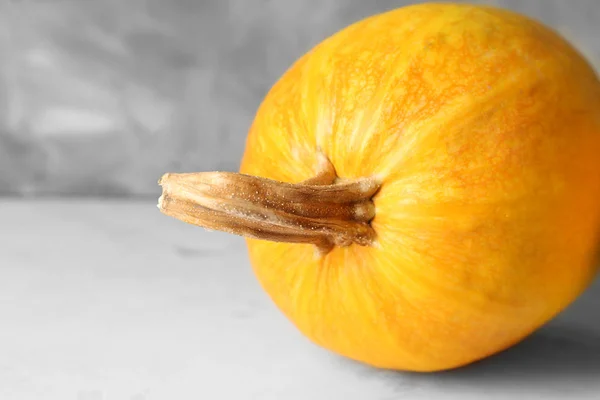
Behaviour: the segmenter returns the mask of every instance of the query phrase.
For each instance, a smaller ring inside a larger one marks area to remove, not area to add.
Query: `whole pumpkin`
[[[591,282],[598,270],[596,256],[600,235],[600,81],[584,58],[556,32],[525,16],[489,6],[427,2],[372,16],[343,29],[300,58],[270,90],[251,125],[240,174],[223,172],[167,174],[160,180],[164,190],[158,205],[164,213],[193,224],[246,236],[251,264],[264,290],[301,332],[317,344],[336,353],[376,367],[417,371],[434,371],[455,368],[492,355],[522,340],[570,304]]]

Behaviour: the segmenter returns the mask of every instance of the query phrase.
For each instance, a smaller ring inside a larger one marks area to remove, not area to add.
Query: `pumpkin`
[[[374,15],[342,29],[297,60],[272,87],[258,109],[248,135],[240,172],[166,173],[161,179],[162,193],[158,205],[163,213],[191,224],[245,236],[251,264],[259,282],[282,313],[312,342],[336,354],[379,368],[422,372],[446,370],[470,364],[515,345],[557,315],[586,289],[598,271],[596,257],[600,235],[600,81],[583,55],[557,33],[534,19],[491,6],[445,3],[422,3]]]

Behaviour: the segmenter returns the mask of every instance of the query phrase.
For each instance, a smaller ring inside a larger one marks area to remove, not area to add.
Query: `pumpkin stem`
[[[379,183],[370,177],[344,181],[338,179],[331,163],[321,156],[320,171],[315,177],[300,183],[286,183],[245,174],[226,172],[166,173],[159,181],[163,191],[157,207],[165,214],[191,224],[256,239],[280,242],[314,244],[323,253],[327,253],[335,246],[346,246],[354,244],[366,246],[372,244],[376,234],[368,223],[375,215],[375,209],[371,198],[379,188]]]

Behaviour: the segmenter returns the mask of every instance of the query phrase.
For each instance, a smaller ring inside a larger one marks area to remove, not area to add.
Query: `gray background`
[[[246,134],[256,108],[268,89],[293,61],[317,43],[344,26],[365,16],[415,2],[396,0],[72,0],[3,1],[0,16],[0,133],[0,195],[115,195],[154,196],[158,195],[157,178],[167,171],[234,170],[238,167]],[[600,20],[600,3],[596,0],[499,0],[478,2],[504,6],[540,19],[565,34],[596,66],[600,65],[600,33],[595,24]]]

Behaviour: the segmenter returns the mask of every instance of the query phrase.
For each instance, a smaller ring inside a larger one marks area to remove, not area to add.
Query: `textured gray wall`
[[[415,2],[396,0],[159,0],[0,0],[0,94],[0,195],[158,195],[157,179],[165,171],[237,169],[242,152],[246,134],[256,108],[268,89],[294,60],[324,38],[348,24],[368,15]],[[479,2],[504,6],[538,18],[562,32],[596,65],[600,67],[600,34],[594,23],[600,20],[600,0],[505,0]]]

